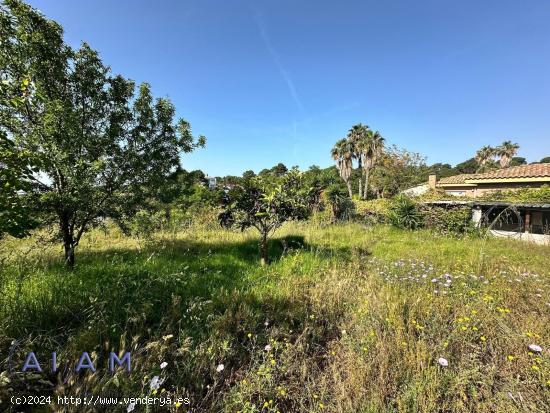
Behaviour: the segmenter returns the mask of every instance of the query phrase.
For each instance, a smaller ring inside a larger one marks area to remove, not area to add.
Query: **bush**
[[[323,192],[323,197],[326,204],[330,205],[334,222],[335,221],[343,221],[352,219],[355,215],[355,204],[349,197],[347,191],[336,185],[331,185]]]
[[[154,232],[161,229],[166,220],[164,212],[152,212],[145,210],[139,210],[134,216],[131,222],[130,229],[132,234],[137,238],[139,243],[145,242],[146,243],[151,241]]]
[[[358,218],[368,224],[376,224],[388,222],[388,216],[391,203],[390,200],[383,198],[366,201],[364,200],[354,200],[355,208]]]
[[[471,208],[468,206],[461,206],[423,206],[421,210],[425,227],[429,228],[444,234],[459,234],[470,233],[475,230],[475,226],[471,219],[472,215]]]
[[[388,216],[388,220],[393,226],[404,229],[416,229],[422,226],[423,221],[422,216],[417,206],[417,204],[408,197],[404,195],[399,195],[394,198],[390,206]]]

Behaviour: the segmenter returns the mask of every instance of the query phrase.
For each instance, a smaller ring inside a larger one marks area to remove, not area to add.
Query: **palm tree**
[[[488,161],[492,159],[495,155],[495,149],[488,145],[484,146],[476,152],[475,159],[478,165],[478,171],[485,169],[485,167]]]
[[[512,159],[516,154],[519,148],[519,145],[508,140],[504,142],[498,147],[495,150],[496,155],[500,157],[500,160],[499,160],[501,168],[505,168],[508,167]]]
[[[362,168],[363,156],[363,149],[365,148],[367,139],[367,135],[370,130],[369,126],[360,123],[353,126],[348,132],[347,139],[352,143],[353,147],[353,158],[357,160],[359,173],[358,194],[361,199],[363,196],[362,184],[363,176],[364,172]]]
[[[354,150],[353,145],[351,141],[345,138],[344,138],[337,141],[334,147],[332,148],[331,153],[332,158],[336,161],[336,165],[338,169],[339,173],[341,177],[347,185],[348,191],[350,198],[352,198],[352,189],[350,181],[351,174],[353,166],[353,162]]]
[[[371,169],[375,167],[384,149],[384,139],[378,131],[367,130],[365,141],[361,141],[361,150],[362,166],[364,171],[365,181],[362,197],[363,199],[367,198],[369,183],[369,177]]]

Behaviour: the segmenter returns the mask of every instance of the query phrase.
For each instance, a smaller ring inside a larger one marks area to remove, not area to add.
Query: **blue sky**
[[[175,104],[179,114],[192,123],[194,133],[208,136],[207,148],[182,157],[185,169],[201,169],[212,175],[239,174],[248,169],[257,171],[280,162],[305,168],[313,164],[330,166],[329,148],[355,123],[363,122],[380,131],[389,143],[425,154],[430,162],[458,163],[470,157],[484,144],[496,145],[508,138],[521,144],[520,154],[532,162],[550,154],[550,1],[533,1],[437,1],[232,1],[32,0],[31,4],[64,26],[66,42],[74,46],[86,40],[116,72],[135,80],[149,82],[157,96],[169,96]]]

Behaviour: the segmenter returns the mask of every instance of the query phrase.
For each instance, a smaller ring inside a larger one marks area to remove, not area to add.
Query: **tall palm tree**
[[[367,130],[365,139],[361,143],[361,155],[362,161],[361,161],[364,172],[365,182],[364,184],[362,198],[366,200],[369,186],[369,178],[371,169],[375,167],[384,150],[384,139],[378,131]]]
[[[502,169],[508,167],[512,159],[517,153],[519,146],[517,143],[513,143],[509,140],[505,141],[498,147],[495,150],[496,155],[500,157],[499,162]]]
[[[347,138],[353,145],[353,158],[357,160],[359,173],[358,195],[361,199],[363,196],[362,184],[364,171],[362,168],[363,156],[363,150],[366,146],[367,138],[368,133],[370,130],[369,126],[360,123],[355,125],[348,131]]]
[[[495,148],[485,145],[487,146],[484,146],[476,152],[475,159],[478,165],[478,171],[485,169],[485,167],[488,161],[492,159],[495,155]]]
[[[352,142],[349,140],[344,138],[337,141],[334,147],[332,148],[331,153],[332,158],[336,161],[336,165],[338,169],[339,173],[341,177],[347,185],[348,191],[350,198],[352,198],[352,189],[350,179],[352,171],[353,166],[353,162],[354,150]]]

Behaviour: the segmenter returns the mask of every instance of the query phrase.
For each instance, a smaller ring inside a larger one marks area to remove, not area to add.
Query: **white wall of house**
[[[523,241],[532,242],[539,245],[543,245],[550,246],[550,235],[545,235],[520,232],[503,231],[497,230],[491,230],[490,232],[493,236],[498,237],[510,239],[515,239]]]

